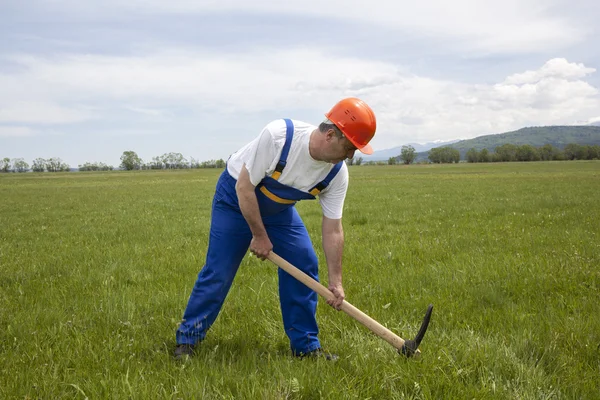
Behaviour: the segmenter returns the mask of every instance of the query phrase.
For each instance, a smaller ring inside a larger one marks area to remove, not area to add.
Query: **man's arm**
[[[328,282],[329,290],[336,296],[335,300],[328,301],[328,304],[340,311],[345,296],[342,284],[342,259],[344,243],[344,234],[341,219],[331,219],[324,216],[322,223],[322,242],[328,268]]]
[[[240,209],[251,230],[253,237],[250,246],[250,251],[262,260],[266,259],[273,247],[273,246],[268,236],[262,220],[255,192],[255,186],[251,183],[248,170],[245,165],[243,165],[238,179],[236,185],[236,190]]]

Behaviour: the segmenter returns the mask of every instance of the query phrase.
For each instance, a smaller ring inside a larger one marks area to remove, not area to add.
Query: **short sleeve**
[[[268,127],[265,127],[258,138],[251,142],[247,150],[248,156],[245,161],[246,167],[249,173],[251,183],[256,187],[266,175],[269,169],[277,155],[276,148],[273,137]]]
[[[319,195],[319,199],[324,216],[331,219],[341,219],[342,217],[344,204],[348,186],[348,171],[346,165],[343,166],[327,188]]]

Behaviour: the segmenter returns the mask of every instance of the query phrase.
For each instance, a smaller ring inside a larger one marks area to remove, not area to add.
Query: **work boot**
[[[190,344],[178,344],[174,351],[174,356],[176,360],[181,360],[192,356],[194,352],[195,346],[196,345]]]
[[[300,353],[296,355],[298,357],[302,359],[305,358],[323,358],[328,361],[335,361],[339,359],[339,356],[325,351],[321,348],[317,348],[317,349],[311,351],[307,353]]]

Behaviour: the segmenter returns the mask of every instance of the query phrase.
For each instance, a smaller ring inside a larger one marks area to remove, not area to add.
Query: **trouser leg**
[[[316,319],[317,294],[312,290],[281,269],[278,270],[280,303],[285,331],[289,339],[292,351],[296,354],[306,353],[320,347],[318,336],[318,327]],[[307,231],[296,209],[292,207],[284,212],[273,217],[265,219],[265,225],[269,236],[274,246],[274,252],[313,278],[318,281],[318,261]]]
[[[200,272],[191,294],[181,323],[176,334],[177,344],[194,344],[203,339],[219,313],[241,262],[248,249],[251,239],[251,233],[247,224],[240,212],[222,200],[214,200],[213,204],[209,242],[205,265]]]

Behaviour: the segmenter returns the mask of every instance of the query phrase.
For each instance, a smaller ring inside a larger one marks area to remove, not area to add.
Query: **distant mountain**
[[[387,161],[391,157],[398,157],[401,153],[402,146],[393,147],[393,148],[376,151],[374,151],[372,155],[368,155],[358,154],[354,157],[362,157],[364,161]],[[409,143],[405,145],[414,147],[417,153],[427,151],[435,147],[440,147],[449,145],[457,142],[460,140],[451,140],[453,141],[439,142],[429,142],[424,144],[414,143]]]
[[[589,126],[600,126],[600,121],[595,121],[597,122],[593,122],[589,124],[587,125]]]
[[[480,136],[473,139],[463,140],[451,144],[450,147],[460,150],[461,158],[464,158],[466,153],[469,149],[474,148],[479,151],[486,147],[492,153],[497,146],[509,143],[510,144],[521,145],[528,144],[536,147],[540,147],[546,144],[550,144],[560,149],[564,148],[567,144],[572,143],[583,145],[600,145],[600,126],[588,125],[584,126],[557,126],[529,127],[510,132]],[[417,153],[417,160],[426,159],[428,155],[426,151]]]
[[[492,151],[498,146],[508,143],[518,145],[528,144],[537,147],[549,144],[562,149],[568,144],[573,143],[584,145],[591,145],[600,144],[600,127],[592,126],[547,126],[545,127],[529,127],[506,133],[487,135],[460,141],[451,145],[454,148],[466,153],[470,148],[474,148],[479,151],[484,148]]]

